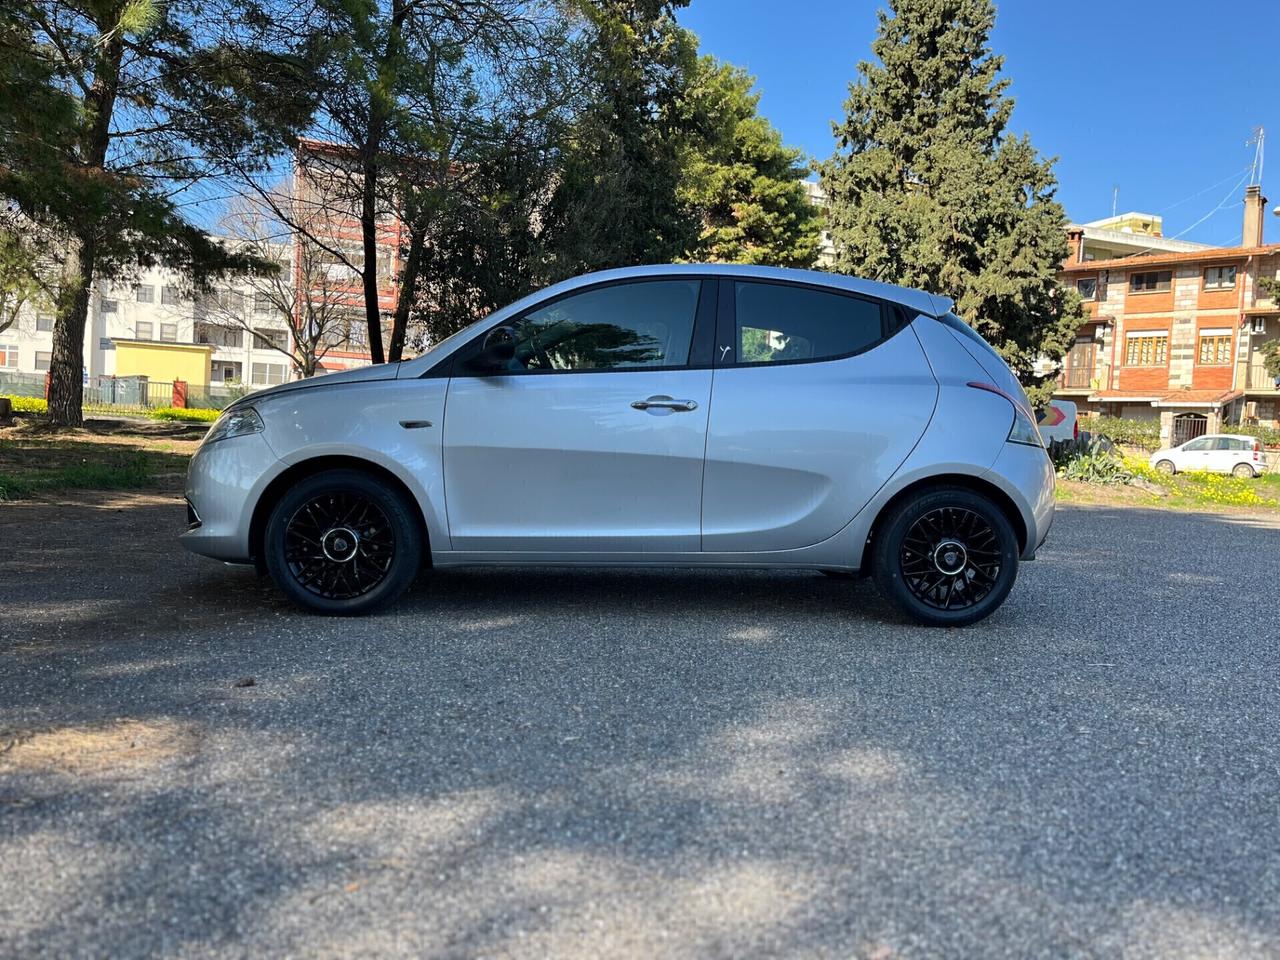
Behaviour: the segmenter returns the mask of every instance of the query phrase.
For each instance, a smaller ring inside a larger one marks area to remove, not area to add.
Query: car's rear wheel
[[[1232,470],[1232,475],[1238,478],[1245,479],[1251,479],[1255,477],[1255,471],[1249,464],[1243,463],[1239,463],[1234,466]]]
[[[1162,459],[1155,464],[1155,469],[1159,472],[1165,475],[1173,475],[1176,471],[1175,464],[1171,461],[1166,459]]]
[[[393,601],[411,584],[421,565],[422,544],[414,507],[400,490],[370,474],[346,469],[321,472],[303,480],[287,492],[273,508],[265,530],[264,549],[267,568],[276,584],[290,599],[304,608],[333,615],[358,615]]]
[[[1016,579],[1019,548],[1014,528],[1003,510],[987,497],[964,488],[942,487],[921,491],[895,506],[879,525],[873,543],[873,565],[877,583],[888,598],[906,615],[926,625],[959,627],[974,623],[988,616],[1004,602]]]

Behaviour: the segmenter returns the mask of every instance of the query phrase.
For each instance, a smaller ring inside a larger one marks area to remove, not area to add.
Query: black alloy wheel
[[[873,567],[878,584],[890,600],[908,616],[929,626],[963,626],[982,620],[1004,602],[1016,578],[1019,548],[1013,527],[1003,510],[987,497],[963,488],[936,488],[923,490],[895,506],[878,526],[873,545]]]
[[[421,534],[414,507],[400,490],[372,475],[354,470],[333,470],[310,476],[286,493],[276,505],[267,526],[265,545],[267,567],[278,586],[296,603],[313,611],[335,614],[359,614],[394,600],[408,587],[422,562]]]

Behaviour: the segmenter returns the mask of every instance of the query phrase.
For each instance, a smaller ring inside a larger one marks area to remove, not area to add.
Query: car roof
[[[691,263],[687,264],[661,264],[620,268],[584,274],[539,291],[533,295],[538,300],[585,286],[613,280],[687,274],[747,279],[782,281],[828,287],[835,290],[857,293],[900,304],[918,312],[937,317],[953,309],[954,301],[950,298],[934,295],[924,291],[841,274],[820,271],[738,264]]]
[[[1223,438],[1246,440],[1250,441],[1257,438],[1250,435],[1244,435],[1221,433],[1215,433],[1211,434],[1204,434],[1194,439]]]

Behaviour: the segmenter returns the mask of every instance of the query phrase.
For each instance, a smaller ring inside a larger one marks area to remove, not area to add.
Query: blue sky
[[[1137,210],[1164,215],[1165,234],[1215,245],[1240,242],[1243,191],[1254,148],[1244,145],[1255,125],[1267,128],[1272,157],[1264,169],[1263,190],[1280,203],[1280,0],[1079,0],[1067,5],[1030,0],[1000,2],[992,47],[1003,56],[1016,105],[1010,130],[1029,133],[1042,154],[1058,156],[1059,197],[1071,218],[1082,222],[1110,215],[1113,187],[1119,186],[1118,211]],[[833,152],[830,122],[838,117],[858,60],[869,58],[879,3],[862,0],[694,0],[679,19],[702,38],[702,50],[744,67],[757,77],[762,110],[788,142],[821,159]],[[1280,241],[1280,217],[1267,216],[1266,240]]]

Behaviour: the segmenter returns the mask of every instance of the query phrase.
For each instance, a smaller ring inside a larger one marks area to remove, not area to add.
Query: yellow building
[[[144,376],[155,382],[185,381],[191,387],[207,388],[210,382],[211,359],[215,346],[204,344],[179,343],[112,338],[115,349],[115,377]]]

